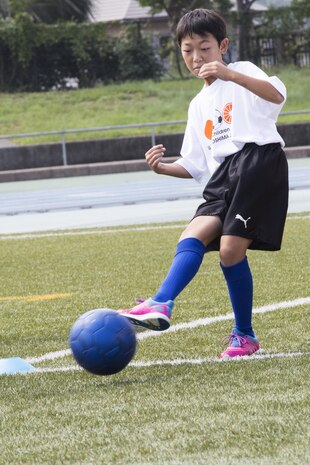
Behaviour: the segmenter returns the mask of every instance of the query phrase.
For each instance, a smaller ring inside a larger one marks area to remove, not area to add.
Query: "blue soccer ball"
[[[73,325],[69,337],[70,346],[74,357],[78,364],[86,370],[97,375],[111,375],[119,372],[127,366],[135,354],[137,342],[134,328],[126,318],[113,310],[104,308],[91,310],[80,316]]]

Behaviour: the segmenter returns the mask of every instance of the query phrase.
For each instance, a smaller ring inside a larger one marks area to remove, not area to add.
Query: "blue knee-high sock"
[[[255,336],[252,326],[252,314],[253,292],[253,283],[251,271],[248,263],[247,256],[243,260],[231,266],[225,266],[220,264],[225,277],[235,318],[235,328],[238,333],[255,337]]]
[[[202,262],[206,248],[202,242],[195,238],[186,238],[179,242],[177,246],[176,253],[169,271],[160,288],[153,298],[155,301],[162,302],[169,300],[174,300],[179,294],[193,278],[196,274]]]

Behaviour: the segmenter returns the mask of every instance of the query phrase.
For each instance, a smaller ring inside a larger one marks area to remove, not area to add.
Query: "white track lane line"
[[[32,239],[42,238],[57,237],[75,236],[88,235],[99,235],[131,232],[133,231],[138,232],[158,230],[165,229],[178,229],[183,228],[187,225],[185,224],[171,225],[159,225],[136,227],[135,225],[134,227],[106,229],[103,230],[99,228],[95,229],[86,230],[78,231],[71,231],[39,233],[19,234],[14,234],[10,235],[0,234],[0,240],[9,240]],[[302,216],[288,216],[286,220],[302,220],[309,219],[310,215],[306,215]]]

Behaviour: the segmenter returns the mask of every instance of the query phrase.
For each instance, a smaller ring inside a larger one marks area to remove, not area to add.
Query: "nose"
[[[201,62],[202,60],[202,58],[199,50],[194,50],[193,55],[193,61],[197,63]]]

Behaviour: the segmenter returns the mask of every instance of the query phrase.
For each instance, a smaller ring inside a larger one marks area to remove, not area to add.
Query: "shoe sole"
[[[260,350],[260,346],[259,346],[256,348],[250,353],[242,353],[231,355],[227,354],[224,352],[222,353],[220,357],[223,361],[227,361],[232,359],[235,358],[250,357],[259,350]]]
[[[168,317],[160,313],[154,313],[150,314],[142,315],[137,315],[123,314],[123,316],[127,318],[133,325],[140,328],[147,329],[155,331],[162,331],[167,330],[170,326],[170,321]]]

